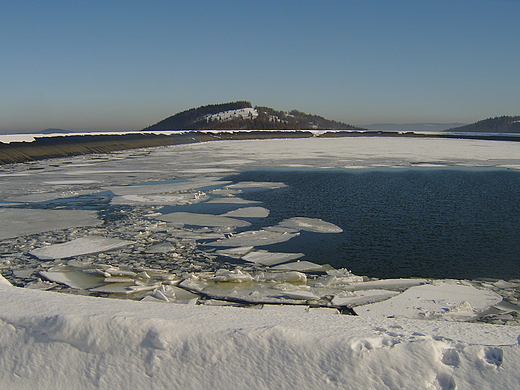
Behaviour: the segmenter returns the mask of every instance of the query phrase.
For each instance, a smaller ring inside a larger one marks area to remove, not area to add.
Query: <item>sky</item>
[[[133,130],[143,128],[178,112],[203,105],[241,100],[286,111],[294,109],[359,126],[377,123],[461,122],[469,123],[495,116],[520,114],[520,0],[261,0],[124,1],[102,0],[1,0],[0,10],[0,134],[58,128],[76,131]]]

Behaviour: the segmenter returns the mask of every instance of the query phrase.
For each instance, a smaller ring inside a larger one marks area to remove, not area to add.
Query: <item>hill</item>
[[[499,117],[490,118],[476,122],[472,124],[467,125],[453,128],[445,130],[451,132],[474,132],[497,133],[520,133],[520,116],[503,116]]]
[[[278,111],[268,107],[253,107],[249,101],[238,101],[229,103],[208,105],[190,109],[176,114],[143,129],[144,130],[238,130],[299,130],[303,129],[334,130],[361,130],[362,128],[324,118],[320,116],[308,114],[295,110],[288,112]]]

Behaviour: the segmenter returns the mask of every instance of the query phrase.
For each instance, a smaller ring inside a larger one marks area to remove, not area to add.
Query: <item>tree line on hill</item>
[[[497,133],[520,133],[520,116],[501,116],[483,120],[467,125],[453,128],[446,131],[453,132],[474,132]]]
[[[310,129],[333,130],[360,130],[364,129],[344,123],[326,119],[321,116],[306,114],[297,110],[293,110],[287,113],[283,111],[278,111],[268,107],[255,107],[259,116],[248,115],[244,117],[239,116],[228,120],[220,120],[216,118],[210,119],[205,118],[206,115],[212,115],[231,110],[237,110],[247,108],[253,108],[252,104],[247,101],[237,101],[228,103],[207,105],[184,111],[169,117],[151,126],[145,128],[142,130],[208,130],[212,129],[217,130],[293,130]]]

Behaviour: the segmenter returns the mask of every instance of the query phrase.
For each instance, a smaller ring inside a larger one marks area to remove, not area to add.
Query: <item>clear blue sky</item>
[[[1,0],[0,5],[0,132],[39,130],[51,127],[73,130],[116,130],[139,129],[186,109],[208,104],[242,100],[283,110],[295,109],[358,125],[377,123],[442,122],[472,122],[492,116],[520,115],[520,0],[319,0],[201,1],[145,0]]]

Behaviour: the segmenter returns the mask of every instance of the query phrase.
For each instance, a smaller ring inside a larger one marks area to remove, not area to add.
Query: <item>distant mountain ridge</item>
[[[489,118],[470,124],[464,126],[456,127],[446,130],[452,132],[472,132],[495,133],[520,133],[520,116],[501,116],[499,117]]]
[[[344,123],[326,119],[320,116],[308,114],[295,110],[288,112],[278,111],[268,107],[253,106],[249,101],[238,101],[228,103],[208,105],[190,109],[171,116],[143,129],[144,130],[159,130],[163,131],[172,130],[295,130],[363,130],[363,128]]]

